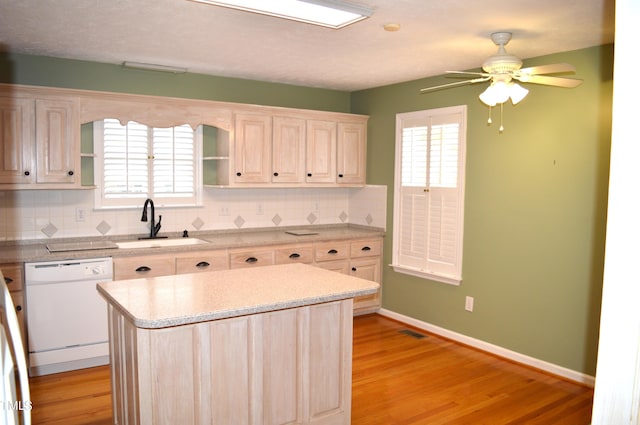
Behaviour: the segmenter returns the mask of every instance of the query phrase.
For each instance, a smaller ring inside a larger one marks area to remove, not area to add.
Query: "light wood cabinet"
[[[175,274],[175,254],[161,254],[159,255],[150,255],[130,257],[117,257],[113,258],[114,276],[114,280],[119,280],[139,278],[145,278]]]
[[[80,124],[78,116],[78,101],[69,99],[35,99],[36,119],[36,162],[37,168],[36,179],[37,183],[57,183],[74,184],[79,181],[80,171]]]
[[[0,264],[0,268],[4,277],[5,282],[10,292],[11,297],[13,301],[24,347],[26,348],[27,341],[26,336],[25,316],[26,314],[24,298],[25,291],[23,273],[23,264],[19,263],[10,263],[8,264]]]
[[[271,181],[274,183],[304,183],[305,179],[305,151],[306,123],[305,119],[280,116],[273,116],[273,130],[272,177]]]
[[[229,262],[228,255],[226,250],[220,250],[216,251],[205,251],[176,254],[176,274],[195,273],[210,271],[225,270],[229,268]]]
[[[261,248],[239,249],[235,249],[229,250],[229,263],[231,269],[249,267],[256,267],[270,265],[274,264],[274,247],[259,247]]]
[[[334,121],[312,120],[307,120],[306,157],[306,183],[336,183],[336,151],[337,143],[336,124]]]
[[[0,152],[0,190],[6,183],[6,188],[17,189],[52,188],[76,188],[81,186],[80,173],[80,141],[79,102],[76,98],[54,97],[48,98],[19,93],[0,97],[0,125],[2,130],[0,134],[2,145]]]
[[[366,127],[365,123],[358,122],[350,123],[340,122],[337,126],[337,184],[366,184]]]
[[[34,135],[35,131],[33,103],[33,99],[18,97],[0,97],[0,184],[29,184],[35,181]]]
[[[233,181],[237,184],[241,184],[248,183],[252,184],[259,183],[269,183],[271,179],[272,145],[272,120],[271,116],[254,114],[236,114],[235,119],[235,136],[233,162],[233,168],[235,175]]]
[[[268,424],[272,425],[291,424],[348,425],[351,413],[352,299],[161,329],[138,329],[117,310],[109,306],[110,343],[115,422],[121,425],[199,423],[226,425]]]
[[[314,250],[312,244],[295,244],[291,245],[279,246],[275,248],[275,264],[299,263],[312,264],[314,260]]]
[[[345,274],[349,274],[361,278],[374,281],[382,285],[382,238],[349,241],[338,241],[318,243],[315,248],[315,265],[322,268]],[[357,315],[374,311],[380,308],[381,304],[381,287],[375,294],[354,298],[354,311]]]

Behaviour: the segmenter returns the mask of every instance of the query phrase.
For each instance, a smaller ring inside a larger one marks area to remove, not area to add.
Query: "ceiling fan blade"
[[[420,89],[420,93],[426,93],[426,92],[449,88],[462,85],[470,84],[487,81],[492,77],[488,76],[469,80],[462,81],[431,87]]]
[[[446,71],[446,73],[455,74],[462,74],[473,75],[486,76],[484,77],[490,76],[490,74],[481,72],[476,72],[458,71]]]
[[[551,64],[531,67],[521,69],[517,72],[532,75],[544,74],[565,73],[575,73],[576,70],[574,66],[566,63],[559,63],[555,64]]]
[[[572,88],[576,87],[582,84],[583,80],[577,79],[558,77],[539,75],[523,75],[514,77],[524,83],[529,83],[546,85],[559,87]]]

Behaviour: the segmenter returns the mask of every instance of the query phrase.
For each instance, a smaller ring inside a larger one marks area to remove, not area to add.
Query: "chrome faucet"
[[[147,208],[150,204],[151,212],[150,229],[150,233],[148,237],[143,237],[138,239],[146,239],[165,238],[161,236],[157,236],[159,230],[160,232],[162,215],[159,215],[158,223],[155,223],[155,207],[152,199],[148,198],[144,203],[142,215],[141,220],[143,222],[148,222],[147,212]]]

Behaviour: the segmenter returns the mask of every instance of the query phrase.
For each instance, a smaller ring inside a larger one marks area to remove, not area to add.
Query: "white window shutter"
[[[398,271],[455,284],[461,282],[464,196],[464,161],[466,130],[466,106],[399,114],[397,115],[396,164],[396,184],[394,206],[394,241],[393,268]]]

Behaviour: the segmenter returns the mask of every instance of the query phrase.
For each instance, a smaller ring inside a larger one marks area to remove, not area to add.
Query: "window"
[[[156,204],[161,206],[174,205],[198,205],[200,201],[199,190],[199,155],[201,143],[201,130],[194,131],[187,125],[165,128],[152,128],[132,121],[123,126],[117,119],[106,119],[94,123],[94,133],[95,151],[98,157],[96,161],[96,176],[100,189],[96,191],[96,207],[139,207],[146,198],[153,198]]]
[[[396,271],[456,285],[461,283],[464,197],[464,179],[466,136],[466,105],[446,108],[398,114],[396,118],[396,148],[393,241],[393,266]]]

